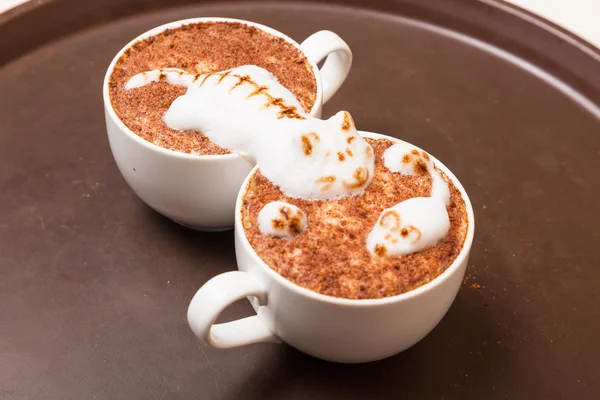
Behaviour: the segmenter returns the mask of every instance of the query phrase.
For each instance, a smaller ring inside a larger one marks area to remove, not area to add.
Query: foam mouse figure
[[[444,179],[440,172],[436,170],[432,158],[425,152],[405,142],[400,142],[388,148],[384,153],[384,166],[392,172],[410,175],[429,175],[431,179],[431,191],[429,197],[416,197],[408,199],[382,211],[377,221],[367,238],[367,248],[373,254],[380,257],[392,255],[399,256],[416,252],[433,246],[440,240],[447,235],[451,225],[446,207],[450,200],[450,193],[448,184]]]

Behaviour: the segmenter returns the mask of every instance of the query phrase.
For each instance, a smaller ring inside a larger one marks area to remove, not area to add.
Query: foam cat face
[[[305,157],[312,157],[322,161],[323,173],[314,180],[320,186],[319,190],[322,194],[319,198],[337,197],[343,194],[352,194],[362,191],[369,185],[373,178],[374,168],[374,155],[372,147],[358,134],[351,115],[345,111],[341,111],[326,121],[326,132],[322,135],[323,139],[315,141],[313,155],[304,153]],[[303,143],[307,135],[301,135]]]
[[[330,199],[362,192],[373,180],[374,160],[373,149],[358,133],[349,113],[342,111],[327,120],[312,118],[296,123],[289,121],[282,123],[282,129],[271,135],[268,139],[257,141],[258,145],[252,149],[257,156],[262,173],[270,180],[277,183],[286,195],[307,199]]]

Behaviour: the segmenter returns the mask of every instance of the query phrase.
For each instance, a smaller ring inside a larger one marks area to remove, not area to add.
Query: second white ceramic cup
[[[283,34],[269,27],[252,22],[227,18],[195,18],[173,22],[157,27],[139,36],[126,45],[115,57],[108,68],[104,81],[103,92],[106,125],[110,146],[118,168],[133,191],[151,208],[182,225],[201,230],[221,230],[233,227],[235,202],[242,183],[255,164],[250,159],[237,154],[215,155],[192,155],[166,149],[144,140],[129,129],[118,117],[111,103],[108,90],[110,78],[115,65],[124,52],[135,43],[169,29],[173,29],[188,24],[211,22],[236,22],[246,24],[283,39],[302,51],[308,59],[317,83],[316,100],[309,114],[320,118],[323,105],[336,93],[348,75],[352,62],[352,54],[347,44],[335,33],[328,31],[318,31],[299,44]],[[325,59],[321,70],[316,65]]]
[[[460,192],[465,202],[468,221],[468,230],[463,247],[454,262],[440,275],[428,283],[414,290],[395,296],[380,299],[356,300],[339,298],[323,295],[300,286],[284,278],[268,266],[256,253],[246,237],[242,223],[241,204],[252,173],[247,177],[238,196],[235,212],[235,245],[238,271],[226,272],[211,279],[200,288],[191,301],[188,311],[188,321],[193,331],[199,339],[216,348],[230,348],[260,342],[278,342],[282,340],[301,351],[324,360],[348,363],[368,362],[392,356],[410,347],[426,336],[438,323],[447,312],[457,294],[464,276],[474,235],[474,216],[472,206],[465,190],[453,174],[435,158],[435,165],[443,171]],[[217,317],[228,306],[245,297],[249,298],[258,315],[226,323],[215,324]],[[360,131],[362,136],[376,139],[383,138],[398,142],[396,138]]]

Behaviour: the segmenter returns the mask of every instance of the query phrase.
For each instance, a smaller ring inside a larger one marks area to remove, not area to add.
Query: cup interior
[[[204,155],[188,154],[167,149],[142,139],[124,124],[115,112],[110,99],[109,86],[110,78],[116,64],[126,50],[136,43],[161,33],[168,29],[175,29],[185,25],[212,22],[231,22],[240,23],[257,28],[273,36],[281,38],[305,54],[298,43],[286,35],[270,27],[254,22],[238,19],[218,17],[204,17],[202,18],[193,18],[171,22],[154,28],[143,33],[126,44],[116,55],[111,62],[107,70],[103,83],[103,97],[105,109],[108,117],[115,122],[122,132],[131,137],[140,144],[167,155],[197,160],[207,158],[211,160],[238,157],[239,155],[235,153],[224,154],[220,155]],[[322,83],[318,67],[307,56],[307,61],[311,67],[316,83],[317,90],[316,97],[309,114],[313,115],[319,107],[318,105],[322,103]]]
[[[470,200],[464,188],[453,173],[435,157],[430,154],[435,164],[452,182],[459,191],[465,203],[468,225],[466,237],[461,250],[453,262],[446,270],[431,281],[413,290],[393,296],[377,299],[354,299],[340,298],[322,294],[303,287],[283,277],[267,265],[254,250],[247,238],[242,223],[242,203],[250,181],[259,168],[257,164],[246,178],[238,194],[235,211],[235,235],[252,259],[254,265],[267,271],[270,277],[275,280],[300,294],[314,299],[318,301],[342,306],[355,307],[371,307],[398,302],[417,296],[432,289],[453,275],[463,262],[468,258],[474,235],[474,214]],[[403,142],[402,140],[385,135],[370,132],[358,131],[361,136],[374,139],[385,139],[395,142]]]

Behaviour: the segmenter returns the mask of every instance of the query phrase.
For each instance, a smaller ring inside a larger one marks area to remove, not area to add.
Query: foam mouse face
[[[392,171],[410,175],[425,175],[433,173],[434,165],[432,159],[426,152],[418,149],[407,143],[401,142],[395,144],[387,149],[384,154],[384,165]]]
[[[427,197],[416,197],[404,201],[383,211],[367,239],[367,247],[370,252],[379,257],[391,255],[405,255],[433,246],[446,235],[450,227],[450,223],[445,204],[437,198]]]
[[[288,239],[293,237],[303,232],[307,226],[307,218],[305,213],[295,205],[280,201],[277,201],[266,204],[260,211],[258,217],[259,228],[262,233],[272,236]]]

